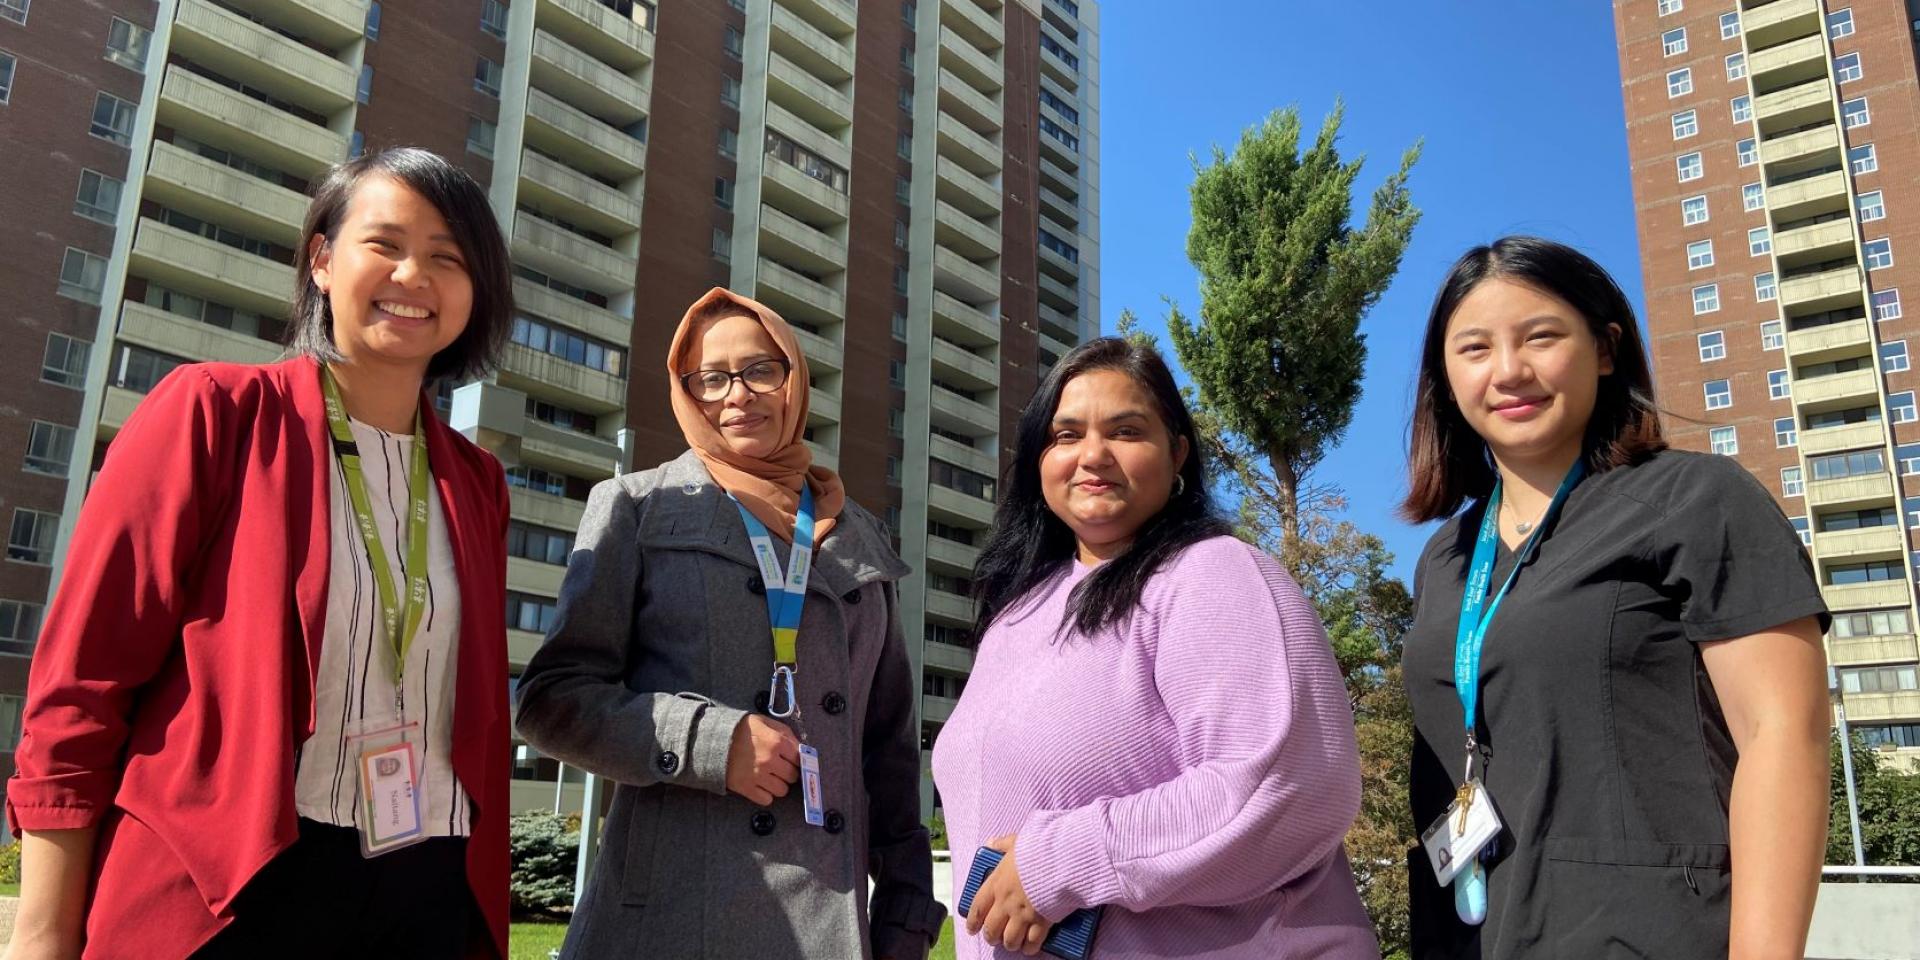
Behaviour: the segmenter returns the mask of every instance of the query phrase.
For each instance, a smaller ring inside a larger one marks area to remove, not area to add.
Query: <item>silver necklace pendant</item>
[[[1520,521],[1516,523],[1516,531],[1523,535],[1529,533],[1534,527],[1533,523],[1524,521]]]

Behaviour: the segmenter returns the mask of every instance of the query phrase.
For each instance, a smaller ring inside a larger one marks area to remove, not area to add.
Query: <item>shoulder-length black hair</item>
[[[1614,371],[1599,378],[1596,402],[1586,430],[1584,454],[1588,468],[1595,473],[1640,462],[1667,446],[1660,423],[1649,364],[1632,306],[1614,279],[1594,260],[1564,244],[1532,236],[1511,236],[1468,250],[1451,268],[1435,300],[1426,327],[1409,441],[1409,492],[1400,509],[1402,516],[1415,523],[1453,516],[1468,499],[1490,495],[1497,473],[1488,448],[1454,403],[1445,368],[1445,331],[1461,300],[1482,282],[1492,279],[1514,280],[1564,300],[1581,315],[1600,349],[1610,353]]]
[[[991,532],[975,566],[972,583],[977,609],[972,639],[976,644],[994,620],[1066,566],[1076,554],[1076,539],[1070,528],[1048,508],[1042,490],[1039,461],[1052,443],[1052,422],[1067,382],[1095,370],[1117,370],[1131,377],[1153,397],[1157,412],[1173,438],[1185,441],[1188,452],[1173,493],[1162,509],[1144,523],[1125,552],[1100,566],[1073,590],[1065,622],[1085,634],[1119,622],[1132,613],[1150,576],[1188,544],[1232,531],[1214,515],[1205,479],[1204,452],[1191,416],[1165,362],[1152,347],[1109,336],[1080,345],[1061,359],[1023,410],[1018,423],[1015,458],[1006,473]]]
[[[511,331],[513,319],[512,284],[508,251],[485,190],[469,174],[433,152],[404,146],[366,155],[335,166],[318,182],[307,214],[298,257],[294,303],[286,341],[292,351],[329,363],[343,360],[333,340],[333,320],[327,295],[320,291],[313,277],[311,245],[316,235],[333,244],[358,185],[370,175],[388,176],[422,195],[445,219],[460,250],[473,287],[472,312],[463,334],[429,361],[427,380],[481,377],[495,366]]]

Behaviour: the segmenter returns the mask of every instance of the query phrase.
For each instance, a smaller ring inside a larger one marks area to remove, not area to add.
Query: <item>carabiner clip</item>
[[[771,676],[768,697],[768,712],[771,716],[784,719],[793,716],[797,703],[795,688],[795,668],[790,665],[780,664],[775,667]],[[783,677],[785,689],[785,707],[781,707],[780,695]]]

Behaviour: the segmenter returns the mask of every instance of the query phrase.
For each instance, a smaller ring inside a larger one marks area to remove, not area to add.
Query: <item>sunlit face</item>
[[[473,286],[464,257],[444,217],[422,194],[386,175],[368,175],[356,186],[333,241],[315,235],[309,249],[312,277],[332,308],[334,345],[349,361],[425,369],[433,356],[454,343],[469,325],[473,303]]]
[[[1080,374],[1065,384],[1052,421],[1052,441],[1043,454],[1039,469],[1044,498],[1050,510],[1071,528],[1083,547],[1116,548],[1130,544],[1137,531],[1166,504],[1188,452],[1184,438],[1175,439],[1159,414],[1152,394],[1132,377],[1119,370],[1103,369]]]
[[[1500,278],[1483,281],[1461,300],[1447,324],[1444,347],[1448,388],[1463,417],[1503,463],[1561,459],[1578,450],[1595,406],[1600,377],[1613,373],[1612,344],[1596,341],[1587,322],[1568,302],[1524,283]],[[1610,337],[1618,338],[1620,328],[1609,324]]]
[[[767,458],[779,450],[786,432],[787,403],[784,388],[766,394],[753,392],[741,379],[732,381],[723,399],[711,402],[695,401],[701,412],[732,451],[746,457]],[[769,333],[756,319],[741,314],[711,322],[698,334],[682,373],[700,371],[741,372],[762,361],[787,359]]]

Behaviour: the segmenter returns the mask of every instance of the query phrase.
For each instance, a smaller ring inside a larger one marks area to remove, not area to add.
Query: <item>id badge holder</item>
[[[1502,825],[1489,794],[1476,777],[1468,782],[1448,810],[1421,833],[1421,840],[1438,883],[1442,886],[1450,885],[1460,873],[1468,868],[1499,835]]]
[[[428,839],[421,811],[426,805],[425,786],[421,781],[422,734],[419,723],[390,719],[362,722],[359,731],[349,735],[347,747],[355,766],[359,798],[356,821],[362,855],[369,859]]]
[[[822,797],[821,778],[818,751],[810,745],[803,744],[799,747],[802,791],[806,822],[811,825],[822,826],[825,822],[824,802]]]

